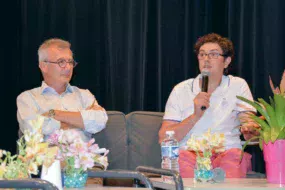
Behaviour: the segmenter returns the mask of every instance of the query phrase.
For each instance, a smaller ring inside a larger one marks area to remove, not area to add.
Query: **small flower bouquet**
[[[58,130],[49,137],[48,141],[50,144],[58,147],[59,149],[57,157],[63,164],[64,170],[64,185],[67,187],[81,187],[85,184],[77,184],[76,179],[85,178],[80,181],[87,180],[87,169],[91,168],[95,166],[95,164],[99,164],[106,169],[108,165],[107,155],[109,151],[104,148],[99,148],[98,144],[94,144],[95,140],[96,139],[92,139],[88,142],[83,142],[79,137],[73,136],[76,138],[70,138],[70,135],[63,130]]]
[[[41,128],[44,118],[40,116],[35,120],[31,120],[30,123],[34,130],[33,132],[25,131],[23,136],[18,140],[17,144],[19,153],[12,156],[10,152],[4,150],[0,150],[0,179],[12,179],[27,178],[31,177],[31,174],[38,175],[38,166],[42,165],[45,159],[46,155],[48,151],[48,143],[43,143],[43,136],[41,132]]]
[[[225,138],[223,133],[211,133],[211,129],[207,129],[209,130],[201,136],[197,136],[193,135],[191,137],[187,142],[187,144],[188,150],[196,152],[196,168],[194,171],[194,177],[195,181],[200,182],[207,182],[212,180],[213,176],[211,160],[213,153],[219,153],[224,151],[224,144]]]

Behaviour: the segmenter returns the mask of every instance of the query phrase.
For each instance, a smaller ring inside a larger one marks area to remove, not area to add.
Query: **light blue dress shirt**
[[[28,121],[32,120],[37,118],[37,116],[49,111],[51,109],[65,111],[69,111],[80,112],[84,123],[85,129],[76,128],[70,129],[66,132],[71,132],[73,135],[76,134],[80,136],[82,140],[86,141],[90,140],[92,134],[96,133],[102,130],[105,126],[108,118],[105,110],[86,110],[86,108],[90,106],[95,101],[94,105],[98,105],[98,104],[93,94],[91,94],[89,90],[84,90],[74,86],[68,85],[65,92],[59,95],[54,89],[50,87],[43,81],[41,87],[36,88],[29,90],[22,93],[17,97],[17,117],[21,131],[23,132],[26,130],[33,130],[33,128]],[[60,129],[60,122],[52,118],[46,118],[42,127],[42,131],[46,140],[55,130]]]

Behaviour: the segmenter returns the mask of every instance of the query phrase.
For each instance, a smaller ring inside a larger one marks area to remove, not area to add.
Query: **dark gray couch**
[[[96,142],[100,147],[104,147],[110,150],[108,157],[109,161],[109,165],[108,169],[121,169],[134,170],[138,166],[142,165],[146,166],[150,166],[160,168],[161,157],[160,150],[160,146],[158,142],[158,132],[160,128],[162,122],[163,112],[157,112],[137,111],[126,115],[121,112],[115,111],[108,111],[108,120],[106,128],[100,132],[94,135]]]
[[[160,168],[161,159],[160,146],[158,142],[158,132],[162,122],[163,112],[158,112],[140,111],[132,112],[127,115],[121,112],[115,111],[108,111],[108,120],[106,128],[100,132],[94,135],[96,141],[100,147],[104,147],[110,150],[108,157],[109,161],[109,165],[108,169],[119,169],[134,170],[138,166],[149,166],[157,168]],[[247,151],[252,155],[252,165],[254,171],[264,172],[257,167],[263,166],[263,159],[260,155],[260,151],[258,146],[253,147],[249,147]],[[253,176],[257,177],[254,172]]]

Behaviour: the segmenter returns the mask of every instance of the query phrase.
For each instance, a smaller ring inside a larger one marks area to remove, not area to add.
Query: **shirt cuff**
[[[81,110],[80,112],[83,119],[84,127],[85,127],[85,131],[89,133],[94,134],[100,131],[105,128],[108,117],[106,112],[105,111],[97,110]]]

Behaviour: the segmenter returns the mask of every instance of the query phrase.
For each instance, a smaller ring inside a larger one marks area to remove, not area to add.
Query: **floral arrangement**
[[[57,156],[57,158],[64,163],[64,169],[66,176],[71,175],[75,173],[82,173],[86,172],[88,168],[92,168],[96,164],[102,165],[106,169],[108,165],[108,160],[106,155],[110,152],[104,148],[99,148],[98,144],[94,144],[96,139],[92,139],[88,142],[81,141],[81,138],[72,137],[67,133],[63,130],[58,130],[52,134],[48,140],[50,144],[58,147],[59,149]]]
[[[88,168],[92,168],[95,164],[99,164],[106,169],[108,165],[107,155],[109,151],[104,148],[99,148],[98,144],[94,144],[95,139],[92,139],[88,142],[84,142],[77,136],[69,135],[73,133],[68,133],[62,130],[59,130],[52,134],[48,141],[49,142],[44,142],[44,138],[42,132],[42,125],[44,121],[44,116],[39,116],[34,120],[30,120],[29,123],[32,127],[34,131],[25,131],[22,137],[17,142],[18,150],[18,154],[13,155],[9,152],[4,150],[0,150],[0,179],[11,179],[30,178],[32,174],[37,175],[39,166],[43,165],[48,169],[56,159],[62,160],[65,165],[65,172],[67,175],[75,173],[84,173]]]
[[[187,142],[187,144],[188,150],[195,151],[197,156],[196,162],[197,164],[197,168],[200,170],[211,170],[211,156],[215,153],[223,152],[225,150],[224,148],[224,144],[225,138],[223,133],[211,133],[211,129],[207,129],[209,130],[200,136],[192,135],[190,139]]]
[[[259,145],[262,151],[263,147],[263,143],[264,141],[267,145],[269,141],[273,143],[279,139],[285,139],[285,119],[284,115],[285,111],[285,72],[284,70],[280,84],[280,88],[275,87],[270,77],[269,76],[269,81],[272,91],[274,95],[273,98],[269,97],[271,103],[267,103],[263,98],[258,98],[258,101],[252,101],[238,95],[237,98],[249,104],[255,108],[261,114],[264,119],[261,118],[252,114],[250,117],[251,118],[260,125],[260,128],[254,129],[258,131],[260,135],[252,138],[247,141],[243,148],[244,149],[247,144],[251,141],[255,139],[259,139]]]
[[[1,162],[0,171],[0,179],[10,179],[25,178],[29,178],[31,174],[38,175],[38,167],[44,163],[48,166],[52,163],[47,159],[48,155],[52,158],[54,155],[49,154],[46,153],[51,152],[48,147],[48,143],[43,143],[43,136],[41,132],[41,128],[43,121],[44,123],[44,118],[38,115],[37,119],[29,121],[31,126],[33,126],[34,132],[25,131],[23,136],[19,139],[17,143],[19,154],[13,155],[9,152],[4,150],[0,150],[0,164]]]

